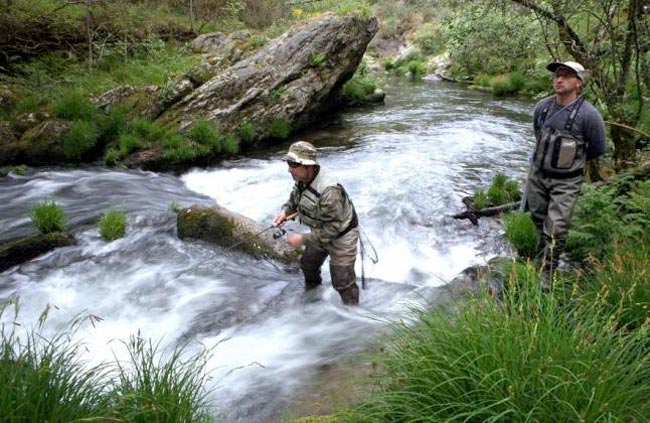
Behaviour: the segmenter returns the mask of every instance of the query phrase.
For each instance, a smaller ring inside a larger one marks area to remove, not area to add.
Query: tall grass
[[[94,324],[100,320],[94,316],[74,318],[67,327],[51,335],[44,330],[50,308],[45,309],[34,328],[27,328],[18,321],[19,306],[17,300],[11,299],[0,308],[0,334],[2,338],[0,349],[0,420],[10,422],[41,422],[60,423],[83,422],[163,423],[179,422],[206,423],[214,421],[207,399],[205,366],[210,354],[205,350],[192,354],[185,345],[175,347],[169,353],[139,336],[134,336],[126,343],[128,360],[91,365],[81,359],[84,346],[71,340],[84,323]],[[8,316],[11,306],[15,316]]]
[[[73,321],[67,330],[50,337],[43,335],[43,324],[47,316],[47,308],[39,320],[37,325],[25,334],[18,333],[20,326],[10,322],[1,324],[0,329],[2,340],[0,351],[0,414],[4,422],[38,422],[65,423],[100,417],[105,410],[106,402],[104,387],[107,370],[105,366],[87,367],[79,358],[81,346],[69,343],[70,336],[79,328],[80,319]],[[0,318],[4,318],[8,307],[12,305],[19,309],[16,302],[8,302],[1,308]]]
[[[61,206],[52,200],[44,200],[31,208],[30,213],[30,217],[33,224],[42,234],[46,234],[50,233],[63,231],[65,226],[65,214]]]
[[[88,121],[76,120],[72,125],[68,131],[63,136],[63,151],[66,158],[70,160],[77,161],[81,160],[89,154],[95,147],[99,134],[93,123]]]
[[[505,235],[508,240],[516,250],[520,257],[527,258],[533,258],[536,252],[537,238],[537,231],[529,213],[516,212],[503,215],[503,220]]]
[[[647,348],[648,324],[644,324],[634,331],[617,330],[609,310],[602,302],[584,303],[566,298],[559,302],[555,295],[541,293],[536,270],[529,267],[511,273],[501,302],[489,295],[480,295],[466,303],[453,307],[414,311],[413,322],[397,324],[395,337],[389,340],[384,353],[377,358],[382,372],[378,380],[379,391],[355,410],[357,415],[345,421],[362,422],[565,422],[645,421],[650,413],[649,394],[650,359]]]
[[[204,388],[208,378],[204,370],[208,355],[203,353],[186,357],[185,346],[176,347],[166,358],[160,354],[159,346],[138,336],[132,336],[126,345],[130,360],[124,364],[116,361],[118,369],[118,381],[111,393],[112,406],[114,415],[123,417],[128,422],[139,423],[194,422],[199,423],[212,421]]]
[[[519,183],[515,180],[509,180],[504,174],[498,173],[494,177],[490,185],[487,190],[479,189],[475,192],[473,199],[475,208],[479,209],[487,207],[502,205],[511,202],[519,201],[521,198],[521,194],[519,191]]]
[[[107,241],[112,241],[124,237],[126,230],[126,226],[127,222],[126,213],[122,211],[110,210],[103,214],[98,223],[100,234],[103,239]]]

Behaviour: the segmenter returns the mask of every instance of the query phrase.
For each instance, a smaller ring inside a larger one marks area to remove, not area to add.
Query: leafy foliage
[[[95,108],[88,99],[81,94],[75,91],[67,91],[62,94],[62,96],[55,100],[52,106],[53,114],[59,118],[69,120],[76,120],[91,121],[95,114]]]
[[[286,119],[280,118],[276,118],[271,122],[269,130],[272,137],[280,139],[287,139],[291,131],[290,125]]]

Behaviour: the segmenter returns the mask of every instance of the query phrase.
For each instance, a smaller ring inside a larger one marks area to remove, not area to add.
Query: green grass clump
[[[4,422],[100,422],[151,423],[184,422],[209,423],[215,421],[211,416],[205,386],[208,377],[205,368],[209,355],[207,350],[189,353],[185,344],[164,352],[139,336],[134,336],[125,344],[128,359],[92,366],[80,359],[85,347],[72,341],[77,330],[86,322],[93,324],[99,319],[93,316],[75,318],[63,329],[52,335],[46,334],[44,329],[50,307],[43,312],[34,328],[28,329],[17,320],[19,308],[17,300],[13,299],[4,304],[0,309],[2,343],[0,347],[0,381],[3,387],[0,397],[0,413]],[[10,306],[14,306],[13,321],[6,311]]]
[[[234,155],[238,153],[239,151],[239,143],[237,139],[233,136],[229,135],[223,138],[223,152],[230,155]]]
[[[82,95],[76,92],[64,92],[61,97],[54,101],[52,108],[53,113],[55,117],[68,120],[77,120],[92,121],[95,114],[95,109],[91,102]]]
[[[5,422],[65,422],[84,421],[99,417],[105,409],[104,385],[105,369],[102,365],[90,368],[79,360],[81,349],[79,345],[70,344],[70,330],[47,338],[42,332],[42,323],[46,317],[47,309],[39,320],[39,325],[25,334],[19,333],[17,325],[3,322],[0,329],[2,340],[0,347],[0,382],[3,388],[0,397],[0,414]],[[10,302],[1,307],[0,317],[7,317],[2,315]],[[17,301],[13,305],[18,309]]]
[[[64,230],[65,222],[65,214],[61,206],[60,206],[52,200],[45,200],[32,207],[30,213],[31,221],[41,234],[46,234],[54,232],[60,232]]]
[[[86,121],[79,120],[74,122],[68,131],[63,135],[63,150],[65,157],[70,160],[77,161],[83,159],[88,153],[94,149],[98,138],[98,132],[93,123]]]
[[[115,107],[110,111],[108,115],[102,116],[99,120],[99,129],[100,137],[107,142],[116,141],[122,133],[127,129],[127,120],[126,113],[123,108]]]
[[[197,144],[207,147],[210,152],[219,153],[222,151],[222,136],[219,130],[210,123],[206,121],[199,120],[193,124],[190,130],[189,135],[190,140]]]
[[[238,137],[240,138],[244,145],[248,145],[252,144],[255,140],[255,130],[254,126],[251,122],[244,120],[240,124],[237,128],[236,132]]]
[[[114,388],[110,394],[114,402],[113,415],[118,416],[128,416],[129,422],[185,422],[208,423],[213,421],[209,414],[205,388],[207,377],[204,370],[208,357],[206,353],[195,354],[189,358],[185,357],[185,346],[177,347],[167,356],[160,354],[158,346],[137,336],[132,336],[126,346],[130,359],[130,366],[124,366],[118,362],[118,379]]]
[[[535,256],[537,241],[537,233],[536,228],[531,218],[529,213],[516,212],[504,214],[504,223],[505,235],[509,242],[514,246],[520,257],[527,258],[532,258]]]
[[[287,139],[291,131],[291,127],[289,123],[286,119],[282,118],[276,118],[271,122],[269,130],[272,137],[280,139]]]
[[[500,173],[496,174],[487,191],[480,189],[477,190],[474,195],[474,207],[477,209],[494,206],[497,206],[521,200],[521,195],[519,191],[519,185],[517,181],[513,180],[508,180],[506,176]]]
[[[376,89],[376,83],[374,79],[368,77],[358,76],[356,75],[344,84],[344,92],[346,97],[351,100],[356,101],[364,101],[366,98],[374,93]]]
[[[163,157],[170,162],[180,163],[189,161],[195,158],[197,154],[195,148],[179,134],[174,132],[167,132],[163,139]]]
[[[413,321],[396,324],[395,337],[389,341],[377,359],[380,370],[378,391],[358,407],[354,422],[502,422],[645,421],[650,412],[649,394],[650,361],[647,348],[648,324],[635,331],[617,331],[611,322],[620,316],[609,314],[600,302],[586,304],[578,301],[559,301],[557,296],[540,291],[537,271],[529,266],[525,272],[517,271],[510,274],[501,301],[483,294],[454,306],[415,311]]]
[[[126,230],[127,219],[125,212],[121,211],[110,210],[103,214],[98,223],[100,234],[103,239],[107,241],[112,241],[124,237]]]
[[[326,53],[322,52],[317,52],[319,53],[313,53],[310,58],[310,65],[314,67],[319,67],[319,68],[325,65],[327,58],[327,57]]]

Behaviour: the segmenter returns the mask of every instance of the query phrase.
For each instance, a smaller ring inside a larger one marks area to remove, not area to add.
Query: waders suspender
[[[565,123],[564,130],[569,132],[575,121],[575,119],[580,108],[584,101],[584,97],[580,96],[575,102],[573,107]],[[541,129],[546,120],[547,115],[551,107],[555,100],[554,96],[548,101],[543,110],[539,118],[538,123],[538,127]]]

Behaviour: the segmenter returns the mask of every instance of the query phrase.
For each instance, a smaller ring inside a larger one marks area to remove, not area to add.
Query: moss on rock
[[[59,247],[75,245],[76,241],[72,236],[66,233],[57,232],[46,234],[41,234],[13,239],[0,242],[0,271],[3,271],[14,266],[28,261]]]

